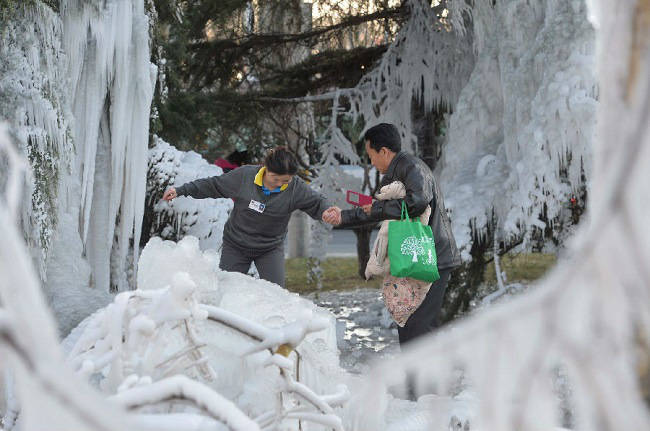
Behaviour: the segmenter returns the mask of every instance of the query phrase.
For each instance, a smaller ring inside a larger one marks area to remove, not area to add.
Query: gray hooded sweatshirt
[[[266,251],[283,245],[286,236],[288,223],[292,212],[297,209],[304,211],[314,219],[320,221],[323,213],[330,205],[324,196],[310,188],[303,180],[296,176],[282,192],[265,195],[260,184],[256,184],[255,179],[261,167],[248,165],[240,167],[222,175],[199,179],[176,187],[177,196],[189,196],[197,199],[214,198],[231,198],[234,202],[234,207],[225,225],[223,237],[224,241],[241,249],[248,250]]]

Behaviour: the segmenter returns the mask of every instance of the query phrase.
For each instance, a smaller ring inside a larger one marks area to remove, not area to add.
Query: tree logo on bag
[[[425,250],[418,238],[414,236],[409,237],[405,238],[400,247],[400,252],[405,256],[412,256],[412,262],[418,262],[418,255],[423,255],[425,252]]]

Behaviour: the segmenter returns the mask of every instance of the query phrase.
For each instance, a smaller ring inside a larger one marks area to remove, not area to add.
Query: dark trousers
[[[451,273],[451,269],[444,269],[440,271],[440,278],[432,284],[423,302],[409,318],[404,327],[398,327],[398,332],[400,345],[402,346],[409,341],[417,337],[430,332],[440,325],[439,316],[441,309],[443,299]]]
[[[284,250],[282,245],[267,251],[260,251],[249,249],[243,249],[224,241],[222,249],[221,259],[219,265],[220,269],[233,272],[248,273],[251,263],[254,262],[261,278],[284,287],[285,281],[285,263]]]

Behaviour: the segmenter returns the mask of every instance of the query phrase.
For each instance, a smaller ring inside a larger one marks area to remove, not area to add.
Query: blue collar
[[[270,190],[263,185],[262,186],[262,192],[266,195],[268,196],[272,193],[279,193],[282,191],[282,187],[280,186],[273,190]]]

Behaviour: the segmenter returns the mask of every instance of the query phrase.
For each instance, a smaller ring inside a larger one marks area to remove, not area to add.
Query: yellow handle
[[[279,346],[275,353],[281,355],[285,357],[288,357],[291,352],[293,351],[293,347],[290,345],[285,343]]]

